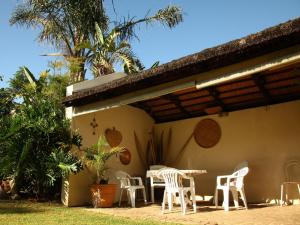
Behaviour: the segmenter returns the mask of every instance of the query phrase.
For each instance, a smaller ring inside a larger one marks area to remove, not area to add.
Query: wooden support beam
[[[182,113],[188,116],[190,115],[189,111],[188,111],[182,106],[180,101],[178,97],[176,95],[172,94],[168,94],[168,95],[161,96],[161,97],[170,101],[174,103],[179,109]]]
[[[223,102],[219,97],[220,94],[216,88],[212,86],[213,87],[208,87],[207,89],[209,93],[214,99],[213,103],[216,107],[217,106],[221,107],[222,111],[227,111],[226,105]]]
[[[139,108],[143,110],[151,117],[156,121],[157,121],[157,118],[152,111],[151,107],[144,102],[135,102],[137,103],[133,103],[130,105],[138,108]]]
[[[263,76],[258,74],[254,74],[252,77],[256,85],[259,89],[260,91],[263,95],[265,99],[267,104],[271,104],[273,101],[272,97],[269,93],[267,89],[265,87],[266,82]]]

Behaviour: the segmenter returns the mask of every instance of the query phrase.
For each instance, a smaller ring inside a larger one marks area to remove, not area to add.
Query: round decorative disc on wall
[[[105,136],[107,141],[111,147],[116,147],[121,143],[122,139],[122,133],[121,135],[120,131],[116,130],[114,126],[112,129],[109,128],[105,130]]]
[[[130,151],[126,148],[123,149],[123,150],[119,155],[120,162],[125,165],[128,165],[130,163],[131,159],[131,155]]]
[[[205,148],[210,148],[216,145],[219,141],[221,137],[221,129],[219,125],[215,120],[211,119],[203,119],[197,124],[194,130],[194,138],[197,144],[202,147]]]

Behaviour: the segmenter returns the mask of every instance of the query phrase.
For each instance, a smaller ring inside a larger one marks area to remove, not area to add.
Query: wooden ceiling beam
[[[266,105],[264,100],[261,101],[257,100],[253,100],[255,101],[250,101],[245,104],[235,104],[226,106],[228,107],[228,108],[226,112],[230,112],[240,110],[256,107],[266,106],[264,105]],[[188,118],[186,115],[178,116],[180,115],[176,116],[173,115],[173,118],[170,114],[170,116],[160,117],[157,121],[157,123],[162,123],[167,122],[176,121],[189,118],[193,118],[207,115],[207,114],[201,111],[197,111],[199,112],[192,113]],[[291,101],[298,100],[300,99],[300,93],[292,96],[288,94],[274,98],[274,102],[271,104],[274,104]]]
[[[234,111],[257,107],[266,106],[265,101],[262,99],[261,101],[256,99],[256,100],[245,102],[229,105],[229,112]],[[279,96],[275,98],[274,96],[272,104],[276,104],[286,102],[297,100],[299,100],[300,98],[300,93],[291,96],[290,94],[282,95]]]
[[[208,115],[204,112],[201,111],[193,113],[188,116],[185,114],[174,114],[169,116],[161,117],[158,119],[157,123],[161,123],[170,122],[186,119],[198,117]]]
[[[300,98],[298,92],[293,93],[289,93],[288,89],[300,84],[293,82],[284,84],[284,86],[276,87],[275,83],[291,80],[296,78],[300,75],[298,69],[293,70],[289,73],[294,73],[292,77],[288,77],[284,76],[276,79],[268,81],[268,76],[272,76],[272,74],[258,73],[243,79],[224,84],[205,88],[200,91],[207,91],[207,94],[200,96],[195,96],[198,90],[190,91],[186,93],[177,94],[176,92],[169,94],[150,100],[146,100],[132,104],[132,105],[142,109],[147,113],[158,123],[167,122],[202,116],[209,114],[205,110],[216,107],[220,107],[221,111],[229,112],[244,109],[279,103],[287,101],[291,101]],[[234,85],[237,83],[244,82],[247,81],[251,81],[251,85],[245,83],[245,86],[236,85],[235,89],[220,91],[218,88],[224,85]],[[288,94],[284,93],[279,95],[273,94],[272,90],[279,90],[281,89],[287,89]],[[245,100],[230,103],[229,100],[236,98],[240,98],[245,96]],[[238,94],[241,91],[256,87],[255,88],[255,92],[249,92],[245,91]],[[229,95],[225,97],[221,94],[231,93],[236,91],[237,95]],[[209,97],[209,101],[196,103],[192,101],[200,101]],[[170,114],[166,115],[158,115],[162,113],[170,111]],[[185,95],[191,95],[189,98],[184,98]],[[274,83],[274,85],[269,87],[268,85]],[[166,107],[172,107],[170,108],[164,108]],[[254,96],[250,99],[253,94]]]
[[[198,99],[205,98],[209,97],[211,95],[207,95],[201,96],[193,97],[182,100],[181,100],[175,95],[178,99],[179,101],[184,102]],[[170,102],[166,103],[162,103],[155,105],[151,106],[154,107],[158,107],[167,105],[172,104],[174,104],[174,102]],[[185,107],[184,105],[183,107]]]

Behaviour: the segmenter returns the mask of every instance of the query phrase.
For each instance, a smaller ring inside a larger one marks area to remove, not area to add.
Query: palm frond
[[[153,17],[149,17],[151,18],[145,22],[150,23],[154,21],[158,21],[163,24],[169,26],[167,27],[172,28],[179,24],[179,23],[183,21],[182,13],[182,9],[181,8],[174,5],[170,5],[166,7],[166,8],[158,10],[158,11]]]
[[[166,7],[166,8],[158,10],[154,15],[149,17],[147,16],[141,19],[137,20],[133,18],[128,19],[124,19],[123,22],[119,22],[119,23],[116,28],[116,29],[121,32],[119,36],[120,40],[125,40],[130,39],[134,37],[137,38],[137,36],[135,33],[135,27],[143,23],[150,24],[152,24],[156,22],[160,22],[161,24],[165,25],[170,28],[172,28],[179,24],[179,23],[183,21],[182,10],[180,7],[174,5],[170,5]]]
[[[63,176],[66,177],[69,175],[78,171],[78,167],[77,163],[69,164],[65,164],[67,163],[60,162],[58,165],[58,166],[63,172]]]
[[[160,61],[157,61],[151,65],[150,69],[152,69],[158,67],[160,63]]]
[[[100,27],[99,27],[98,23],[95,23],[95,36],[94,40],[96,45],[103,45],[104,43],[104,37]]]
[[[36,88],[37,84],[38,81],[36,80],[34,76],[28,68],[24,66],[22,69],[23,69],[24,74],[33,88]]]

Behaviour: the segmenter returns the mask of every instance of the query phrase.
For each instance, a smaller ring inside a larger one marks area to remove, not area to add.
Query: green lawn
[[[66,225],[72,224],[73,225],[78,224],[82,225],[95,224],[99,225],[102,224],[114,224],[129,225],[133,224],[146,225],[167,224],[160,222],[145,220],[133,220],[117,217],[102,214],[88,211],[83,208],[68,208],[56,203],[51,203],[50,205],[47,203],[33,203],[26,201],[0,201],[0,223],[4,225],[24,225],[28,224],[45,225],[53,224]]]

